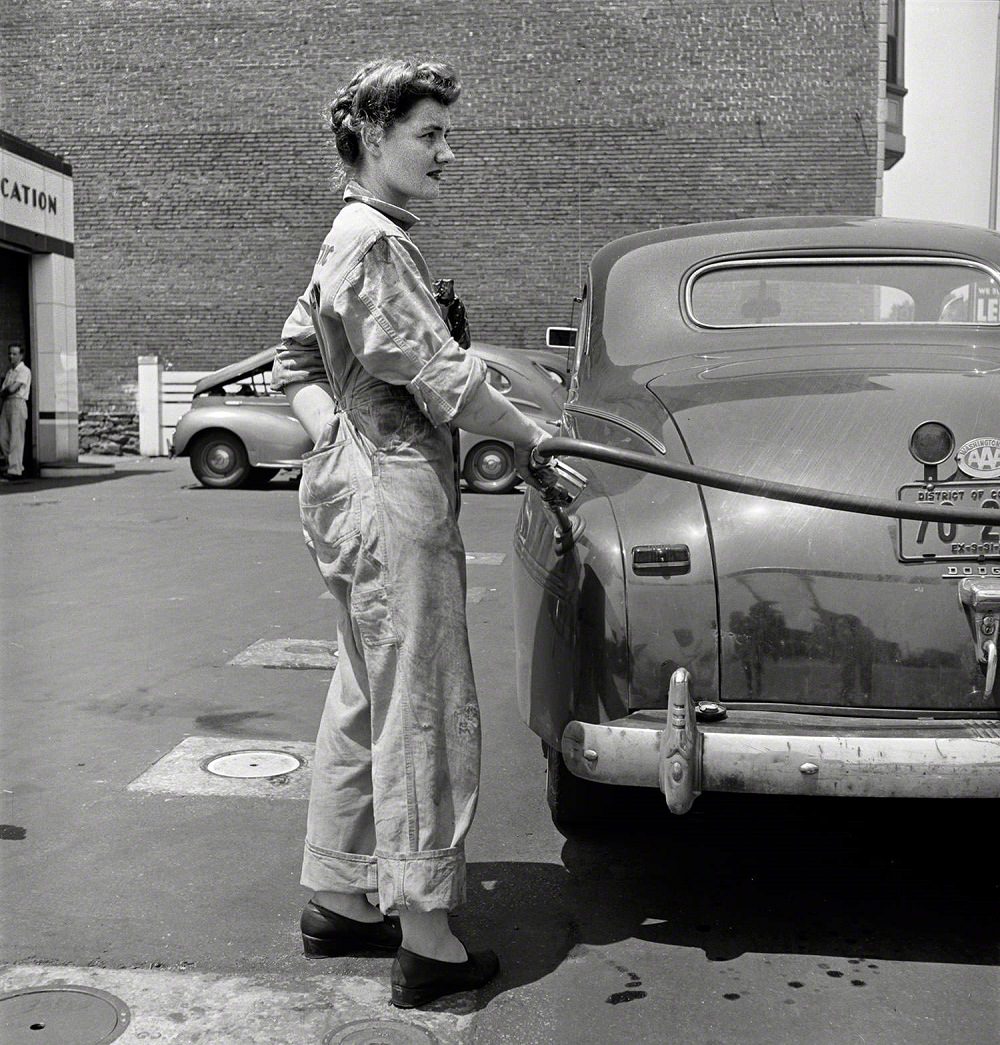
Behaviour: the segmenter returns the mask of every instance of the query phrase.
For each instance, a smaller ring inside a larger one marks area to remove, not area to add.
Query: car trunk
[[[835,708],[909,710],[927,713],[994,708],[997,699],[984,697],[969,628],[958,602],[956,572],[992,573],[998,561],[952,560],[899,561],[899,523],[886,518],[840,512],[702,488],[715,559],[720,636],[720,694],[722,701]],[[883,346],[876,350],[856,345],[742,351],[725,355],[678,358],[648,386],[670,412],[694,464],[781,482],[895,500],[899,486],[924,479],[923,467],[912,458],[907,447],[914,428],[931,417],[950,426],[959,445],[976,437],[1000,435],[995,406],[1000,388],[995,366],[951,346]],[[942,479],[954,472],[953,460],[941,467]]]

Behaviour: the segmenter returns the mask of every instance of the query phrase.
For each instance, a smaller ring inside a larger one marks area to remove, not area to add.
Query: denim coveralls
[[[476,810],[480,765],[480,721],[467,635],[465,553],[458,527],[450,421],[485,379],[484,364],[455,343],[434,297],[427,266],[406,231],[417,219],[406,211],[372,198],[353,182],[319,254],[310,287],[319,286],[316,342],[308,289],[286,322],[271,382],[275,389],[302,381],[331,381],[338,410],[304,460],[298,499],[305,537],[336,606],[339,655],[317,738],[301,884],[316,891],[378,892],[382,911],[454,909],[465,899],[464,840]]]

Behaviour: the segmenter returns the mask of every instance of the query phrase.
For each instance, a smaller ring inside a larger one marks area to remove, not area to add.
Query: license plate
[[[900,560],[906,561],[971,560],[1000,558],[1000,481],[992,482],[950,483],[929,488],[924,484],[911,484],[901,487],[898,492],[899,502],[906,504],[929,504],[978,509],[998,509],[998,520],[996,525],[908,520],[899,520]]]

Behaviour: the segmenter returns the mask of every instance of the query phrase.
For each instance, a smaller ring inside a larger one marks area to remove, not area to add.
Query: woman
[[[466,629],[464,547],[457,527],[451,427],[494,436],[514,443],[523,476],[535,484],[542,480],[530,467],[531,449],[548,434],[486,383],[484,363],[455,343],[436,301],[426,264],[406,231],[418,220],[406,209],[412,200],[436,199],[454,155],[446,140],[460,87],[452,70],[442,63],[382,60],[363,66],[331,105],[331,124],[347,180],[344,205],[322,245],[308,289],[285,324],[273,376],[316,445],[304,460],[299,502],[305,536],[338,610],[339,659],[318,734],[301,883],[315,891],[301,918],[306,955],[317,958],[367,948],[399,951],[392,971],[392,1003],[405,1008],[486,983],[499,969],[493,951],[468,952],[449,927],[448,914],[465,900],[464,839],[475,812],[479,784],[480,723]],[[377,892],[380,911],[365,898]]]

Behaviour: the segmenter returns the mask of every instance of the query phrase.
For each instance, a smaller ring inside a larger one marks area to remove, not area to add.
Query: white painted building
[[[888,216],[946,221],[996,228],[996,203],[1000,166],[996,135],[997,108],[1000,103],[1000,63],[999,54],[1000,0],[906,0],[904,45],[906,101],[905,127],[906,149],[900,161],[883,175],[883,213]]]

